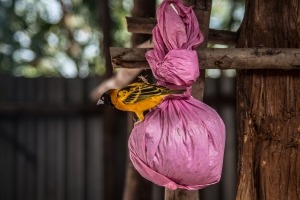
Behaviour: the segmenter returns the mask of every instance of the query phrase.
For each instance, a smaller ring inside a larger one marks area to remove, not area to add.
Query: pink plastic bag
[[[165,86],[172,89],[184,88],[188,91],[181,95],[171,95],[164,99],[163,102],[153,109],[145,116],[145,120],[134,127],[128,142],[130,154],[130,158],[134,166],[143,177],[159,185],[174,190],[177,188],[182,188],[191,190],[200,189],[212,184],[216,183],[220,180],[222,168],[225,142],[225,129],[223,121],[215,111],[205,104],[191,97],[191,89],[190,85],[196,80],[199,75],[199,70],[197,53],[193,50],[203,41],[203,37],[199,29],[197,20],[192,8],[188,8],[183,5],[180,0],[165,0],[157,9],[158,24],[153,30],[154,50],[146,52],[146,56],[154,75],[158,80],[158,84]],[[176,11],[169,5],[172,3]]]

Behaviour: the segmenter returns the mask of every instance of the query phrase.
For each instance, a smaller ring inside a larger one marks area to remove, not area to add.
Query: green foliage
[[[210,28],[221,30],[226,30],[237,31],[243,18],[244,14],[244,7],[245,3],[244,0],[215,0],[213,1],[212,2],[212,8],[210,22]]]
[[[81,0],[0,0],[0,61],[0,73],[11,73],[16,76],[34,77],[43,76],[86,77],[92,74],[103,74],[105,69],[99,46],[99,42],[102,38],[101,31],[94,17],[86,4]]]
[[[112,27],[111,33],[113,37],[113,46],[118,47],[130,47],[130,39],[131,33],[128,32],[126,28],[125,17],[130,15],[133,5],[133,1],[131,0],[109,0],[109,5],[111,12],[110,16],[115,25],[116,26]]]
[[[0,73],[12,74],[16,76],[34,77],[43,76],[83,77],[96,74],[101,75],[105,73],[105,63],[101,49],[102,33],[99,25],[98,0],[0,0]],[[244,12],[244,0],[213,0],[210,24],[210,28],[236,31],[240,25]],[[130,47],[130,38],[131,34],[127,32],[124,17],[130,16],[130,12],[133,6],[133,0],[109,0],[110,17],[112,21],[111,30],[112,46],[126,47]],[[227,47],[218,45],[210,45],[210,47]],[[157,0],[158,5],[162,0]]]

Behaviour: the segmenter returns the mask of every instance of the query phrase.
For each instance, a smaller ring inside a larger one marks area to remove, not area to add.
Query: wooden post
[[[199,200],[199,191],[197,190],[190,191],[182,189],[178,189],[174,191],[167,189],[165,191],[165,200]]]
[[[284,199],[289,200],[300,199],[300,151],[299,147],[300,141],[300,70],[274,70],[266,69],[264,70],[239,70],[237,73],[237,108],[238,154],[238,165],[237,200]],[[244,20],[242,24],[238,43],[238,47],[242,48],[263,46],[270,47],[300,48],[300,4],[298,0],[246,0],[246,10]]]
[[[129,158],[127,150],[126,172],[125,183],[123,193],[123,200],[150,200],[152,191],[152,183],[144,178],[137,172]],[[155,17],[155,1],[143,0],[134,0],[134,6],[131,13],[133,17]],[[132,47],[136,47],[140,44],[150,39],[151,35],[141,34],[132,34],[131,41]],[[134,113],[127,113],[128,138],[133,128],[133,123]]]
[[[115,126],[112,122],[115,116],[115,110],[108,107],[104,107],[104,117],[105,115],[104,124],[103,128],[104,132],[103,140],[104,138],[104,148],[103,146],[104,152],[104,199],[115,199],[116,195],[115,186],[116,184],[115,167],[113,159],[115,154],[115,150],[113,142],[115,137]],[[99,1],[97,5],[100,11],[99,14],[99,18],[101,22],[101,27],[103,27],[103,50],[106,63],[106,71],[105,78],[111,77],[113,73],[111,62],[109,62],[109,47],[111,46],[110,29],[111,20],[109,16],[109,11],[108,0],[102,0],[104,1]]]
[[[194,4],[194,11],[198,20],[200,28],[201,31],[204,37],[204,42],[199,45],[198,49],[203,48],[207,48],[208,40],[209,29],[209,25],[211,9],[212,3],[211,5],[211,0],[198,0],[194,1],[186,0],[182,0],[183,4],[187,6],[193,6]],[[166,188],[165,191],[165,200],[199,200],[199,191],[196,190],[192,191],[180,189],[173,191]],[[193,97],[197,99],[202,101],[203,99],[204,88],[205,70],[200,70],[200,76],[197,80],[192,86],[193,89],[192,92]]]

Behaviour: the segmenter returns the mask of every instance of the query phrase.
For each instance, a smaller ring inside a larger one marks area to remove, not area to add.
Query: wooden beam
[[[209,29],[208,42],[208,43],[213,44],[221,44],[230,46],[234,46],[235,47],[237,45],[238,35],[236,32],[234,32],[226,30],[221,30]]]
[[[139,18],[129,17],[125,17],[127,25],[127,28],[128,32],[135,33],[148,34],[152,34],[152,30],[155,26],[157,23],[157,19],[155,18]]]
[[[157,23],[157,19],[155,18],[140,18],[126,17],[127,26],[127,30],[130,32],[134,33],[151,34],[152,34],[152,29],[154,28]],[[236,32],[229,31],[225,30],[221,30],[209,29],[208,42],[212,44],[220,44],[232,46],[236,46],[238,36]]]
[[[152,183],[142,177],[134,167],[129,157],[129,152],[127,148],[126,163],[126,175],[125,180],[122,200],[150,200],[152,196]],[[155,5],[156,5],[155,1],[143,0],[133,0],[134,5],[131,13],[133,17],[155,16]],[[145,47],[151,45],[151,42],[149,42],[151,35],[139,34],[132,34],[131,39],[131,43],[132,47],[137,48],[143,46]],[[122,69],[122,71],[118,71],[118,73],[115,77],[117,80],[119,77],[119,82],[130,82],[131,80],[127,81],[130,76],[132,80],[142,71],[138,69],[135,70],[131,69]],[[134,113],[128,111],[127,116],[127,133],[128,139],[131,133],[134,126]],[[148,73],[151,71],[149,70],[146,72]],[[143,71],[142,73],[147,73]],[[150,76],[150,74],[147,75]]]
[[[208,49],[197,49],[198,56],[199,60],[200,69],[287,69],[285,70],[294,69],[300,69],[300,48],[242,48],[234,49],[236,48],[218,49],[210,48]],[[123,48],[111,47],[110,50],[112,63],[114,68],[131,68],[150,69],[147,60],[146,62],[145,53],[151,49],[138,48],[140,49]]]

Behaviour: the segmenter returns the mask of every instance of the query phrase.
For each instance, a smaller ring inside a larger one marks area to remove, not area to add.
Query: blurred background
[[[118,71],[111,69],[107,47],[132,47],[133,34],[127,32],[124,16],[131,16],[133,7],[138,8],[137,0],[0,0],[0,200],[30,200],[59,199],[77,200],[122,199],[125,180],[128,120],[127,113],[95,105],[95,97],[91,99],[91,92],[104,80],[114,75]],[[235,200],[236,164],[237,156],[235,118],[235,70],[225,70],[211,69],[206,71],[204,102],[216,109],[226,124],[227,133],[224,165],[221,182],[200,191],[201,200]],[[213,0],[210,29],[237,31],[244,16],[244,0]],[[152,199],[158,200],[163,199],[163,188],[153,185]],[[233,48],[225,45],[209,44],[209,48]],[[162,0],[157,0],[153,5],[157,6]]]

